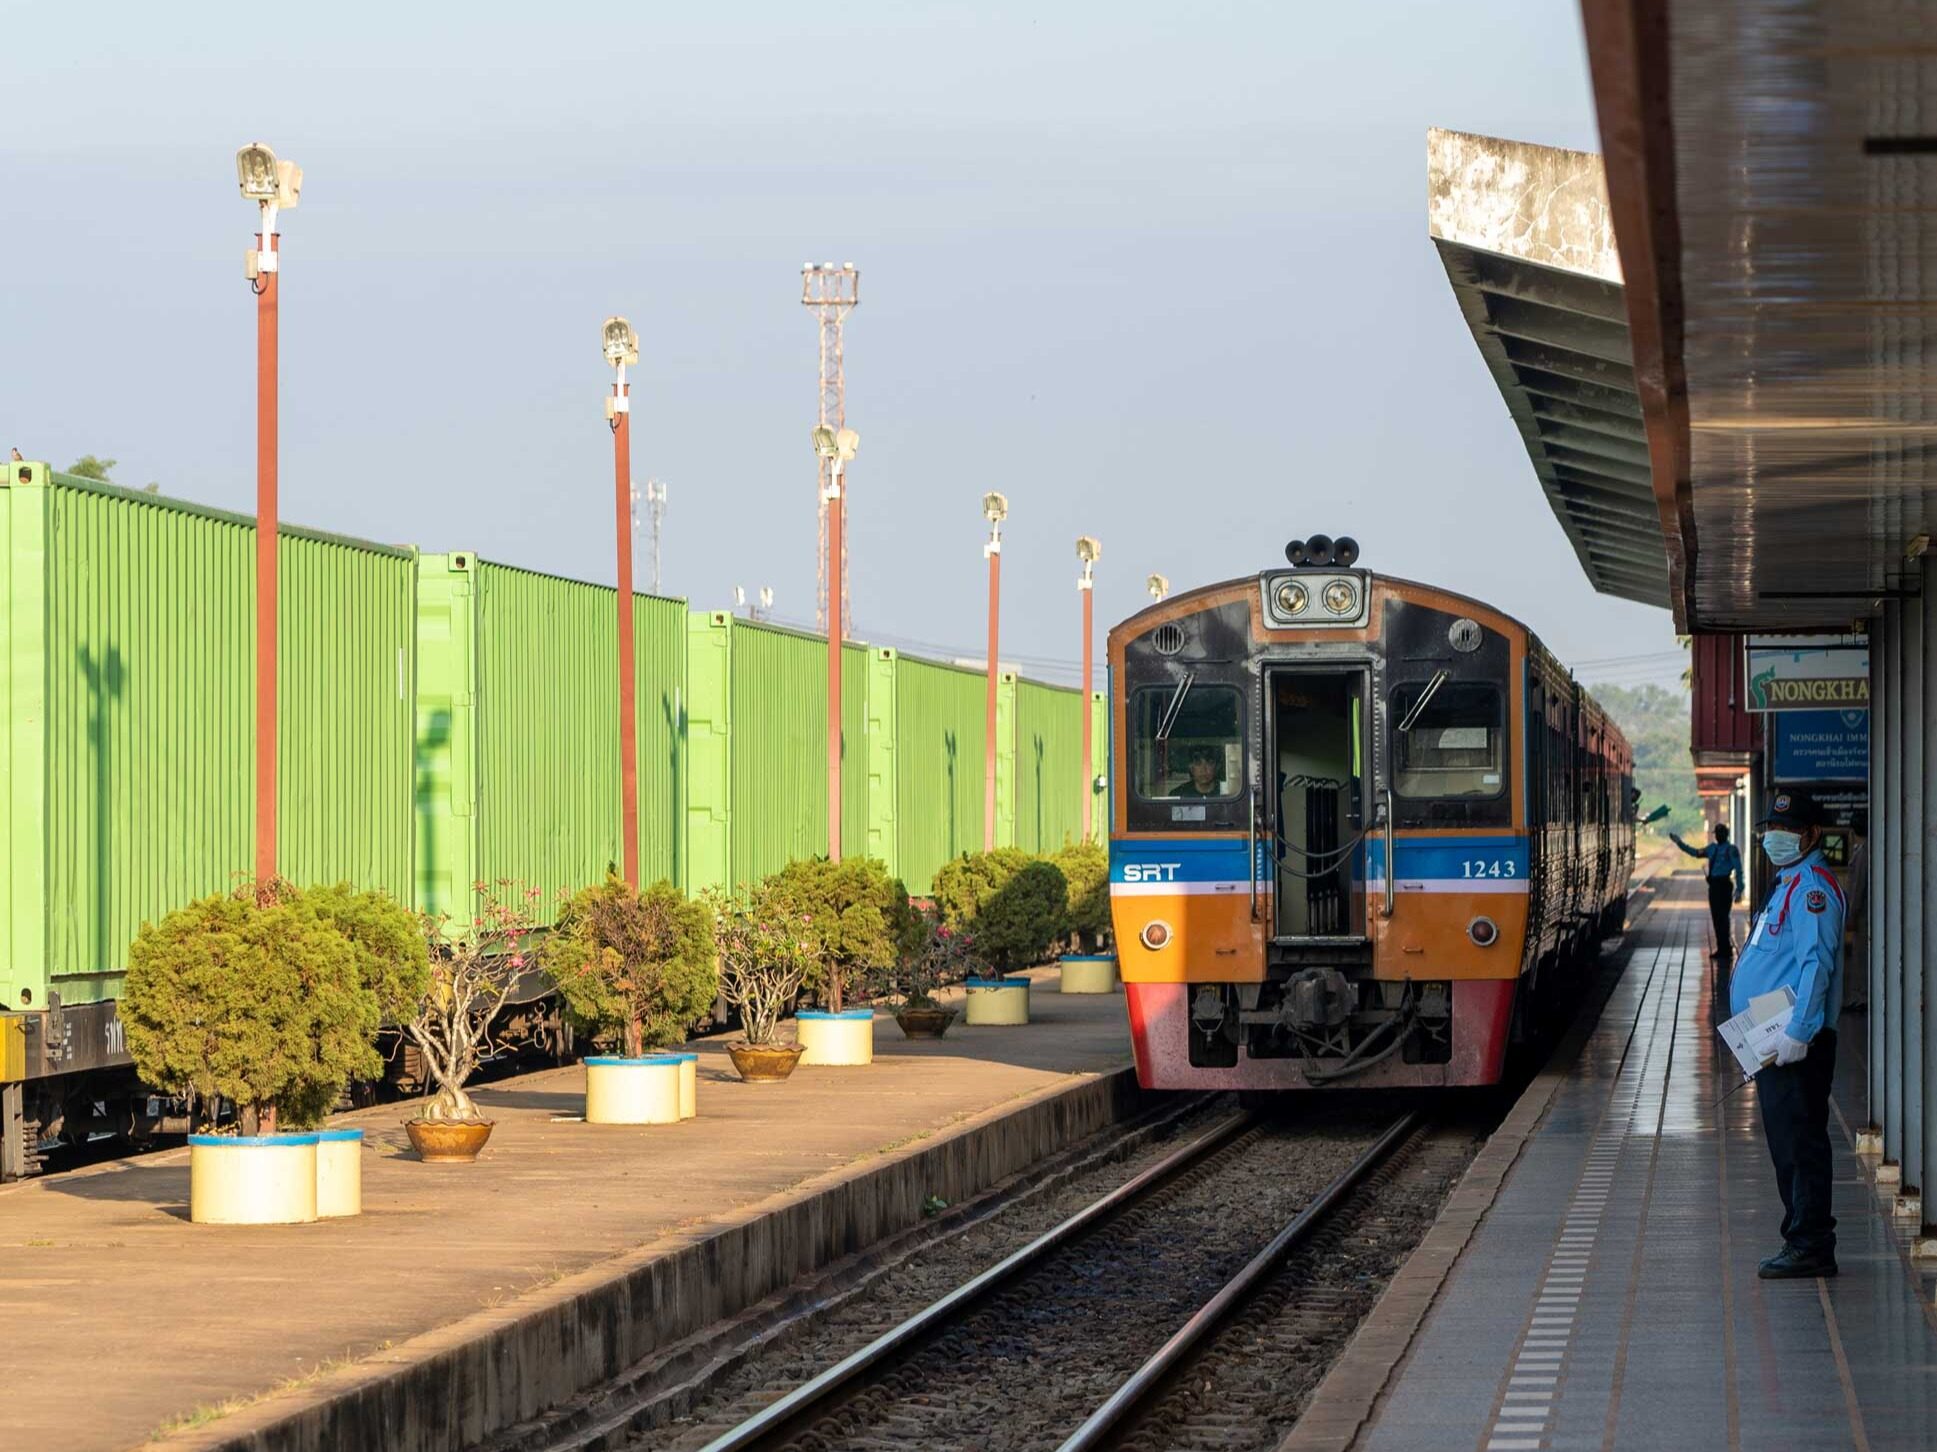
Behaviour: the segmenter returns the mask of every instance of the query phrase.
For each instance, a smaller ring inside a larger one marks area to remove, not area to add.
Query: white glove
[[[1778,1065],[1791,1065],[1802,1061],[1807,1055],[1809,1045],[1804,1041],[1799,1041],[1782,1032],[1778,1037],[1774,1052],[1774,1062]]]

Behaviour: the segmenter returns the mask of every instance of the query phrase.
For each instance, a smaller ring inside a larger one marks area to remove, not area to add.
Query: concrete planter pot
[[[189,1136],[191,1177],[190,1218],[193,1223],[255,1225],[308,1223],[317,1220],[318,1135],[314,1132],[243,1137],[196,1135]]]
[[[896,1020],[905,1036],[910,1039],[941,1039],[959,1011],[953,1007],[933,1006],[905,1006],[896,1013]]]
[[[1020,1025],[1029,1023],[1029,979],[1004,977],[997,979],[968,979],[966,983],[966,1024],[973,1026]]]
[[[612,1057],[587,1057],[586,1122],[596,1124],[643,1125],[676,1123],[680,1118],[681,1059],[677,1054],[665,1053],[634,1058]]]
[[[318,1131],[317,1160],[317,1218],[332,1218],[353,1216],[361,1214],[361,1160],[365,1133],[360,1129],[337,1129]]]
[[[869,1007],[835,1012],[803,1010],[796,1015],[796,1038],[803,1052],[800,1061],[803,1065],[828,1067],[868,1065],[873,1061],[873,1011]]]
[[[1118,985],[1117,961],[1114,954],[1074,954],[1061,956],[1059,991],[1064,994],[1097,995],[1114,993]]]
[[[683,1120],[695,1117],[697,1113],[697,1071],[699,1055],[693,1051],[675,1051],[675,1056],[680,1060],[678,1093],[679,1107],[679,1118]]]
[[[405,1122],[406,1132],[421,1161],[428,1163],[474,1163],[491,1135],[494,1120],[442,1120],[414,1119]]]
[[[736,1070],[744,1081],[750,1083],[770,1083],[783,1081],[791,1075],[801,1058],[802,1050],[799,1045],[778,1043],[754,1044],[741,1042],[729,1045],[729,1054]]]

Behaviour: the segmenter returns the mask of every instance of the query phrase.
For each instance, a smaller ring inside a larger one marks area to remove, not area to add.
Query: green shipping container
[[[0,997],[9,1008],[42,1006],[53,991],[69,1006],[111,998],[140,924],[198,896],[229,888],[253,867],[254,524],[250,519],[14,463],[0,488],[0,699],[7,729],[0,765],[0,801],[5,805],[5,896],[0,898]],[[410,900],[414,569],[412,553],[292,528],[281,532],[279,823],[279,871],[297,883],[344,880]]]
[[[1051,854],[1082,836],[1085,799],[1082,784],[1082,734],[1087,725],[1081,692],[1027,681],[1016,682],[1015,845],[1029,852]]]
[[[935,872],[954,856],[982,849],[984,818],[986,677],[981,673],[903,656],[895,662],[895,777],[898,859],[894,867],[912,893],[930,892]]]
[[[418,622],[421,675],[417,706],[418,895],[424,908],[464,919],[475,910],[472,886],[516,880],[541,890],[542,918],[549,922],[560,897],[622,864],[615,590],[485,561],[463,551],[420,560]],[[680,601],[634,595],[634,622],[641,880],[682,880],[683,740],[686,610]]]

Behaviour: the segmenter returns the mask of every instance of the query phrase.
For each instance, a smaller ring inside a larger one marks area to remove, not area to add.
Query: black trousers
[[[1733,886],[1730,878],[1707,878],[1708,903],[1715,935],[1717,950],[1725,957],[1733,957],[1733,947],[1730,917],[1733,894]]]
[[[1802,1254],[1834,1256],[1836,1219],[1831,1212],[1832,1155],[1827,1126],[1837,1035],[1826,1027],[1811,1040],[1806,1058],[1792,1065],[1768,1065],[1755,1075],[1766,1137],[1785,1213],[1781,1229],[1785,1242]]]

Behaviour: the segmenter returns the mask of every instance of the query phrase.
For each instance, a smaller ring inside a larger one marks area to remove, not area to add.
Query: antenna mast
[[[819,425],[839,430],[845,426],[845,386],[843,352],[843,327],[846,316],[858,302],[858,269],[851,263],[836,263],[804,264],[801,304],[814,310],[819,321]],[[817,622],[822,631],[827,629],[829,588],[827,495],[836,461],[823,456],[819,461],[816,496],[819,519]],[[843,619],[851,618],[848,611],[846,537],[837,542]]]

